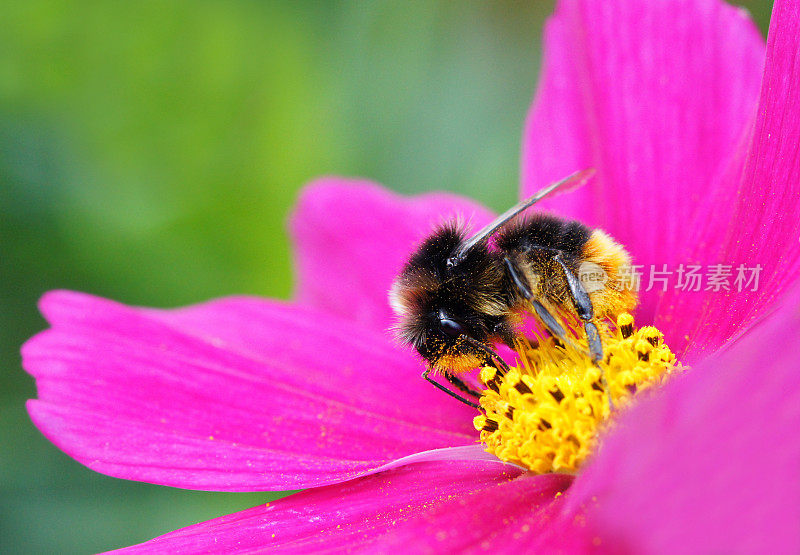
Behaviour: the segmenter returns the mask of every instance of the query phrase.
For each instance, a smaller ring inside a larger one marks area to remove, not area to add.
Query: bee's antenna
[[[448,265],[452,266],[464,258],[467,252],[478,244],[488,239],[490,235],[503,225],[528,208],[547,197],[556,191],[565,192],[573,190],[585,184],[595,173],[595,169],[586,169],[574,173],[564,179],[549,185],[505,212],[462,244],[448,260]]]
[[[480,408],[477,403],[470,401],[454,392],[436,381],[430,376],[431,368],[427,365],[426,368],[422,375],[424,379],[439,389],[461,402],[473,408]],[[460,380],[454,376],[445,373],[446,378],[452,383],[461,389],[473,396],[477,394],[471,390]]]

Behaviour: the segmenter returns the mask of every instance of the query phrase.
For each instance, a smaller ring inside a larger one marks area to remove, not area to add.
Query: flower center
[[[683,369],[663,340],[663,334],[652,325],[635,330],[632,315],[624,313],[618,317],[616,328],[601,329],[605,357],[598,365],[593,364],[586,354],[549,337],[543,338],[534,346],[524,342],[517,347],[522,364],[503,375],[494,368],[484,367],[479,376],[487,388],[479,401],[484,413],[473,420],[487,451],[506,461],[514,463],[539,473],[554,472],[574,472],[595,449],[599,432],[608,422],[613,410],[627,406],[636,393],[661,383],[671,375]],[[573,342],[589,351],[585,341],[575,338]]]

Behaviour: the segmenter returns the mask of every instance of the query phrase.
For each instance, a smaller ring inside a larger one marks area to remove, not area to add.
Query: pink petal
[[[513,486],[520,470],[484,462],[429,462],[408,466],[344,483],[309,490],[272,503],[179,530],[125,550],[132,552],[239,552],[264,549],[297,552],[339,551],[359,547],[363,549],[380,549],[382,535],[394,528],[455,501],[479,498],[501,485]],[[541,477],[541,491],[548,491],[551,499],[559,486],[564,488],[564,479],[556,476]],[[402,551],[412,550],[427,539],[418,537]],[[462,509],[459,514],[466,518],[466,511]]]
[[[394,321],[388,302],[387,291],[416,244],[428,235],[434,226],[455,217],[471,223],[473,228],[482,226],[492,220],[491,212],[472,201],[445,193],[427,194],[412,198],[402,197],[368,182],[327,177],[309,185],[301,196],[291,224],[295,245],[298,273],[297,300],[380,330],[387,330]]]
[[[521,470],[525,469],[513,463],[508,463],[500,460],[496,456],[485,451],[484,445],[480,443],[470,445],[435,449],[416,453],[395,460],[380,467],[372,473],[393,469],[410,464],[423,462],[458,461],[481,461],[514,467]]]
[[[239,491],[295,489],[345,480],[375,469],[398,458],[426,450],[474,443],[477,437],[470,421],[475,412],[442,394],[419,378],[420,366],[413,356],[388,344],[381,334],[328,314],[276,302],[242,298],[221,300],[177,311],[135,309],[83,294],[60,292],[46,295],[41,307],[53,327],[28,341],[23,350],[23,366],[36,377],[39,399],[29,402],[31,417],[44,434],[67,453],[96,471],[119,477],[188,488]]]
[[[564,511],[566,496],[560,496],[572,482],[572,476],[555,474],[543,475],[524,474],[512,481],[502,483],[469,496],[456,497],[393,527],[387,535],[379,540],[381,552],[403,552],[409,550],[428,553],[527,552],[585,552],[592,546],[592,538],[586,534],[582,519]]]
[[[624,545],[633,552],[665,553],[690,551],[700,553],[800,553],[800,435],[800,363],[797,356],[797,340],[800,335],[800,288],[796,288],[785,310],[754,330],[727,352],[714,356],[626,414],[604,445],[593,465],[577,479],[570,492],[570,502],[580,503],[596,497],[596,507],[586,518],[609,545]]]
[[[673,292],[666,297],[659,308],[659,316],[674,321],[677,338],[689,337],[688,359],[701,359],[702,353],[715,350],[728,339],[746,330],[750,324],[768,312],[800,275],[800,139],[800,4],[795,0],[775,1],[768,39],[766,64],[755,124],[743,148],[737,151],[738,157],[730,162],[731,166],[721,179],[715,196],[707,202],[701,215],[697,240],[684,249],[683,259],[709,264],[722,262],[731,266],[730,289],[695,296]],[[739,265],[745,268],[762,267],[757,287],[739,287],[734,283]]]
[[[756,104],[764,55],[763,39],[743,11],[713,0],[648,1],[644,0],[562,0],[545,31],[545,56],[540,88],[528,119],[524,138],[522,191],[524,196],[576,170],[594,166],[599,172],[593,182],[576,193],[560,196],[542,205],[604,229],[630,249],[637,265],[672,263],[679,246],[691,243],[695,229],[690,225],[699,199],[703,198],[746,128]],[[657,298],[653,292],[644,294],[638,317],[651,322]]]

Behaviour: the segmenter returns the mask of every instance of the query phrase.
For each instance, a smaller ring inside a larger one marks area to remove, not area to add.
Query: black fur
[[[562,251],[564,260],[570,268],[574,268],[582,257],[583,248],[592,234],[592,230],[580,222],[561,219],[551,215],[539,213],[525,218],[520,218],[504,226],[495,236],[495,243],[498,249],[505,252],[526,254],[541,248]]]
[[[561,306],[569,300],[568,284],[561,269],[554,265],[554,255],[559,254],[565,265],[574,271],[581,260],[584,247],[593,231],[579,222],[563,220],[546,214],[536,214],[527,218],[519,218],[505,225],[489,240],[493,242],[491,249],[486,242],[476,244],[454,262],[453,256],[466,239],[465,232],[453,223],[441,227],[422,243],[406,265],[398,279],[396,293],[406,307],[404,317],[399,327],[402,340],[411,345],[429,362],[434,363],[444,356],[471,355],[478,359],[485,359],[485,353],[465,341],[462,334],[485,345],[497,340],[512,346],[515,334],[512,324],[513,311],[528,301],[520,297],[518,287],[513,284],[506,270],[505,257],[513,261],[528,261],[542,278],[543,287],[535,293],[550,302]]]
[[[443,354],[466,350],[464,345],[457,345],[457,338],[449,337],[441,328],[442,315],[459,323],[470,337],[484,343],[491,337],[510,342],[513,337],[511,327],[506,321],[507,314],[487,314],[486,306],[507,307],[509,299],[504,287],[503,271],[497,254],[490,251],[484,243],[470,250],[457,264],[450,265],[448,261],[465,238],[464,232],[454,225],[447,225],[439,229],[423,243],[409,261],[401,274],[401,281],[408,291],[413,291],[414,318],[404,323],[402,331],[422,356],[429,360],[435,360]],[[419,287],[422,282],[435,283],[435,287]]]

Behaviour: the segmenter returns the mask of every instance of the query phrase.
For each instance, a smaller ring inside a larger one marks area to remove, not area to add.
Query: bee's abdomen
[[[622,312],[630,311],[637,305],[638,297],[637,284],[633,282],[632,277],[631,257],[623,247],[602,230],[593,230],[590,237],[583,246],[581,253],[581,263],[594,265],[603,271],[603,287],[594,291],[590,291],[590,297],[595,308],[596,315],[604,316],[614,316]]]
[[[592,234],[592,229],[577,221],[567,220],[546,214],[536,214],[509,225],[497,235],[496,244],[499,249],[507,253],[533,254],[537,251],[560,251],[565,262],[570,266],[582,258],[584,249]]]
[[[607,317],[632,309],[637,304],[637,295],[628,282],[630,278],[631,259],[625,249],[601,230],[594,230],[577,221],[566,220],[544,214],[537,214],[531,217],[509,225],[497,235],[496,244],[501,251],[512,259],[528,282],[534,294],[554,305],[572,308],[572,297],[561,266],[552,259],[556,254],[560,255],[567,268],[580,279],[582,272],[601,273],[599,287],[587,288],[596,316]]]

